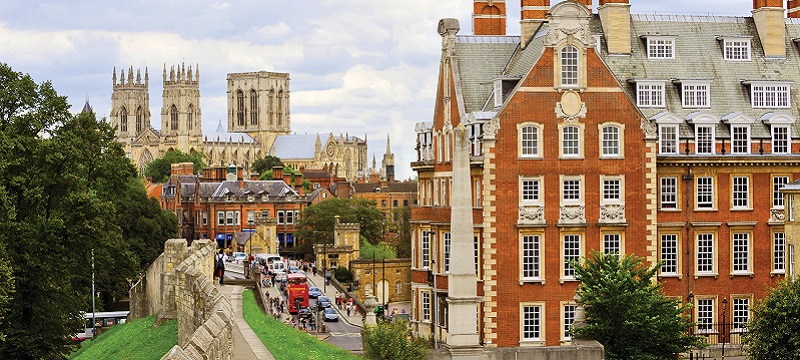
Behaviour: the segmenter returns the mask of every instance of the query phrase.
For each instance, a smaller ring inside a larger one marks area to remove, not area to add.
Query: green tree
[[[332,198],[307,207],[301,214],[300,219],[295,224],[295,236],[304,240],[305,253],[310,253],[312,244],[322,244],[326,242],[332,244],[335,216],[340,216],[340,223],[360,223],[361,235],[371,243],[376,244],[382,240],[385,229],[384,215],[376,208],[376,202],[362,198],[348,199]]]
[[[394,220],[389,226],[389,232],[396,234],[392,239],[392,245],[396,248],[398,258],[411,258],[411,228],[410,224],[411,214],[411,208],[407,206],[394,208],[392,211],[392,215]]]
[[[0,358],[19,359],[39,359],[65,356],[72,348],[66,339],[84,325],[81,312],[90,309],[92,269],[91,259],[94,252],[97,289],[110,301],[128,288],[128,281],[142,272],[141,259],[123,235],[122,224],[138,216],[133,212],[129,218],[119,218],[120,210],[128,205],[119,200],[129,190],[136,173],[134,166],[125,156],[120,144],[115,141],[113,129],[104,121],[98,121],[93,113],[70,114],[66,98],[57,95],[49,82],[37,84],[28,76],[14,71],[5,64],[0,64],[0,258],[0,302],[8,300],[4,306],[0,306],[0,336],[14,341],[0,341]]]
[[[170,150],[165,153],[163,157],[154,160],[148,164],[144,176],[151,178],[155,182],[165,182],[168,180],[171,173],[171,165],[177,163],[188,162],[192,162],[194,166],[194,173],[199,174],[206,166],[204,154],[194,151],[188,154],[178,150]]]
[[[393,246],[385,242],[381,242],[377,244],[373,244],[363,238],[362,237],[360,244],[360,249],[359,251],[361,259],[365,259],[370,260],[374,259],[378,260],[387,259],[397,259],[397,249]]]
[[[253,171],[263,175],[266,171],[272,171],[273,167],[278,166],[285,166],[281,159],[272,155],[268,155],[263,158],[258,159],[253,162],[252,167]]]
[[[365,327],[362,334],[363,338],[365,355],[367,359],[394,360],[422,360],[427,358],[431,348],[429,340],[417,337],[413,337],[409,335],[408,322],[401,318],[397,318],[391,322],[379,322],[377,325]]]
[[[743,337],[743,342],[748,345],[748,353],[751,359],[755,360],[770,359],[800,359],[800,312],[800,281],[788,279],[779,283],[777,287],[770,290],[767,297],[761,300],[754,306],[752,318]]]
[[[353,276],[349,269],[343,266],[338,266],[340,267],[337,267],[334,273],[334,277],[341,283],[348,283],[352,281],[353,280]]]
[[[576,278],[582,282],[577,291],[585,307],[587,322],[586,326],[575,330],[575,337],[587,336],[600,342],[605,348],[605,359],[640,359],[644,360],[675,359],[675,353],[683,353],[696,346],[703,346],[700,338],[689,334],[689,329],[694,325],[689,318],[690,305],[666,298],[661,290],[662,284],[653,282],[658,266],[649,267],[645,265],[642,257],[606,255],[595,251],[583,264],[573,263],[576,273]]]

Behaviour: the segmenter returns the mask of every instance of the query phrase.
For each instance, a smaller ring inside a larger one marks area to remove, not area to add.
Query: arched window
[[[141,106],[139,106],[136,111],[136,130],[137,134],[140,133],[145,130],[144,118],[144,114],[143,110]]]
[[[178,113],[176,105],[173,104],[170,111],[170,126],[171,130],[178,130]]]
[[[255,90],[251,90],[249,95],[250,97],[250,125],[258,125],[258,96],[256,91]]]
[[[237,122],[239,126],[243,126],[245,125],[244,114],[244,95],[242,91],[238,90],[236,94],[236,98],[237,104],[236,108],[237,110]]]
[[[277,105],[277,124],[278,126],[282,126],[283,121],[283,113],[284,109],[283,108],[283,98],[284,94],[282,90],[278,92]]]
[[[274,90],[270,90],[268,97],[269,125],[273,125],[274,123],[275,111],[275,94]]]
[[[575,46],[569,45],[561,49],[561,86],[577,86],[578,84],[579,63],[578,58],[578,50]]]
[[[194,109],[192,104],[190,104],[188,108],[187,117],[187,129],[189,130],[193,130],[194,116]]]
[[[128,112],[126,108],[122,107],[120,111],[120,131],[124,133],[128,131],[128,123],[127,125],[128,117]]]

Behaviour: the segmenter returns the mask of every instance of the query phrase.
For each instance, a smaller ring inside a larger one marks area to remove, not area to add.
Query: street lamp
[[[726,336],[726,308],[728,303],[727,298],[723,298],[722,303],[722,332],[721,330],[722,336],[722,359],[724,360],[725,358],[725,342],[727,341]]]

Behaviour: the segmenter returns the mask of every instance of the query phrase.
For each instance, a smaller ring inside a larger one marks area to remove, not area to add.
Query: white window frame
[[[572,233],[561,234],[562,260],[562,271],[561,275],[562,281],[569,280],[575,280],[576,270],[568,263],[570,260],[578,262],[583,255],[582,247],[583,249],[583,238],[582,234]]]
[[[560,82],[562,88],[575,88],[579,87],[580,81],[580,50],[574,45],[569,44],[559,49],[560,67]]]
[[[283,211],[277,211],[277,224],[285,224],[285,212]]]
[[[773,239],[772,240],[772,274],[785,274],[786,270],[786,251],[787,247],[786,238],[785,232],[781,231],[775,231],[772,235]]]
[[[744,37],[727,37],[723,39],[723,56],[726,61],[751,61],[751,51],[752,47],[750,38]]]
[[[715,154],[715,146],[716,142],[715,136],[716,126],[712,125],[702,124],[704,125],[696,124],[695,127],[695,153],[700,154],[707,155],[711,155]],[[702,145],[702,151],[700,150]]]
[[[234,221],[237,226],[241,225],[241,212],[239,211],[235,211],[234,214]]]
[[[755,81],[751,83],[751,106],[756,109],[761,108],[791,108],[791,89],[792,87],[790,82],[761,82]]]
[[[772,177],[772,190],[773,188],[772,197],[772,209],[784,209],[784,196],[780,190],[786,185],[791,182],[791,177],[784,175],[776,175]]]
[[[659,153],[673,155],[678,154],[679,144],[679,126],[671,124],[659,124]],[[668,136],[673,137],[668,139]]]
[[[220,226],[224,226],[225,224],[225,212],[223,211],[218,211],[217,214],[217,225]]]
[[[698,209],[711,210],[715,209],[715,179],[711,176],[696,176],[695,189],[695,208]],[[708,197],[708,201],[704,199]]]
[[[618,232],[608,232],[602,234],[601,244],[602,246],[602,251],[604,255],[612,255],[621,256],[623,253],[622,234]]]
[[[679,262],[680,248],[679,235],[676,233],[662,233],[659,237],[660,260],[662,263],[660,270],[662,276],[675,276],[680,274]]]
[[[581,152],[582,136],[581,127],[577,125],[567,125],[560,128],[561,132],[560,140],[561,156],[565,158],[577,158],[581,157],[582,151]],[[571,129],[568,135],[567,129]],[[572,131],[574,129],[574,134]]]
[[[235,224],[234,211],[226,211],[226,225],[233,225]]]
[[[662,60],[665,59],[675,59],[675,37],[657,36],[647,36],[647,55],[648,59]]]
[[[204,226],[208,225],[208,211],[203,211],[201,212],[202,218],[202,225]]]
[[[544,182],[542,177],[520,177],[519,189],[520,199],[520,205],[539,206],[543,205],[543,192]]]
[[[791,151],[791,135],[792,137],[791,128],[789,125],[780,124],[780,125],[774,123],[771,127],[771,136],[772,154],[789,154]]]
[[[583,204],[583,181],[582,177],[563,177],[561,181],[561,187],[560,185],[561,195],[560,193],[562,204],[567,205],[578,205]],[[576,192],[577,194],[577,198],[575,198]],[[569,195],[569,198],[566,196]]]
[[[286,224],[294,224],[294,213],[291,211],[286,211]]]
[[[748,275],[752,274],[752,236],[750,232],[740,231],[734,231],[731,235],[731,275]]]
[[[696,273],[699,275],[717,275],[716,268],[716,237],[714,232],[701,232],[696,234]]]
[[[710,108],[711,104],[710,93],[711,83],[707,81],[683,81],[681,85],[682,91],[681,90],[682,108]]]
[[[732,298],[732,331],[738,333],[744,332],[746,330],[746,326],[751,318],[750,313],[751,308],[750,304],[751,302],[750,297],[742,297],[738,296]]]
[[[503,97],[502,88],[502,79],[495,79],[494,82],[494,107],[499,107],[503,105],[503,101],[504,101]]]
[[[750,154],[751,144],[751,126],[747,125],[731,125],[731,154]],[[742,134],[745,138],[737,138],[737,135],[741,136]]]
[[[665,108],[665,81],[651,81],[641,80],[636,82],[637,106],[647,108]]]
[[[539,345],[544,345],[545,339],[545,326],[546,320],[545,311],[545,307],[543,303],[520,303],[520,343],[533,343]]]
[[[564,303],[561,308],[562,310],[561,314],[562,324],[562,341],[568,342],[572,340],[571,336],[570,331],[575,320],[577,312],[577,305],[573,303]]]
[[[542,258],[543,250],[543,238],[541,234],[521,234],[520,239],[520,253],[521,257],[520,261],[521,267],[521,282],[534,282],[543,281],[543,269],[544,263]]]
[[[444,259],[443,258],[444,268],[444,273],[449,273],[450,266],[451,250],[451,238],[452,236],[450,232],[445,232],[442,234],[443,238],[443,243],[444,249],[443,253]]]
[[[615,176],[601,175],[600,177],[601,205],[610,204],[623,204],[625,197],[625,184],[623,176]]]
[[[623,157],[623,126],[616,124],[608,124],[606,125],[600,125],[601,129],[600,130],[601,137],[600,142],[600,158],[619,158]]]
[[[430,248],[430,242],[431,232],[426,230],[421,230],[421,236],[420,241],[421,243],[420,247],[421,251],[421,267],[424,269],[430,269],[430,255],[431,257]]]
[[[421,294],[422,321],[429,323],[431,322],[431,292],[427,291],[422,291]]]
[[[698,325],[697,326],[699,333],[709,333],[713,331],[713,327],[715,316],[715,304],[714,298],[697,298],[697,304],[696,311],[697,315],[696,317]]]
[[[541,158],[542,128],[540,124],[529,123],[519,124],[518,130],[519,134],[519,158]]]
[[[746,176],[732,176],[731,183],[731,199],[732,209],[737,210],[752,210],[750,197],[751,192],[750,187],[750,177]]]
[[[661,210],[679,210],[678,201],[678,177],[668,177],[664,176],[666,177],[661,177],[659,183],[660,183],[659,200],[660,198],[659,206]],[[664,206],[666,205],[673,205],[671,206]]]

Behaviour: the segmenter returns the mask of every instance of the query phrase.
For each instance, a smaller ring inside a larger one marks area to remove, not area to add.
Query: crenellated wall
[[[233,311],[230,301],[219,292],[213,283],[213,265],[215,245],[207,240],[195,240],[189,248],[185,239],[170,239],[165,244],[165,251],[148,269],[145,275],[130,291],[131,301],[131,319],[136,319],[156,314],[159,322],[174,319],[178,319],[178,344],[161,359],[231,359],[233,347],[232,333],[233,319]]]

